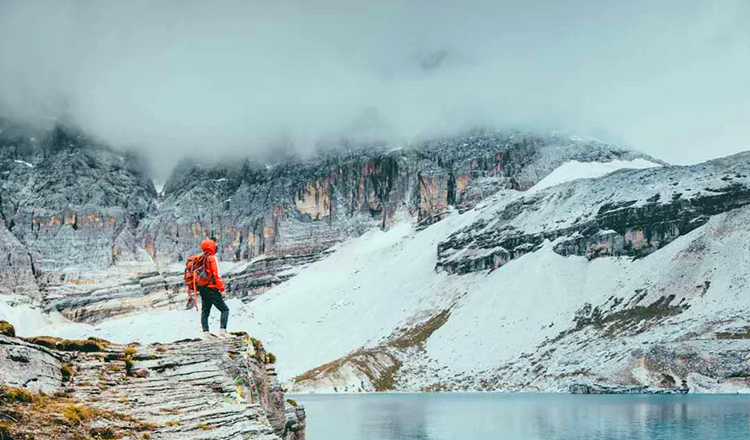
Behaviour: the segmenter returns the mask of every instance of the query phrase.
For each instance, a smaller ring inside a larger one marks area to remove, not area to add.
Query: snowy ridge
[[[566,237],[570,243],[560,243],[556,250],[564,255],[571,254],[586,255],[593,245],[604,247],[605,254],[640,256],[658,249],[677,237],[705,223],[712,215],[747,204],[746,192],[750,191],[750,153],[738,155],[689,167],[664,167],[639,170],[621,170],[597,179],[576,180],[550,188],[527,193],[511,204],[493,206],[491,215],[457,232],[439,246],[439,268],[459,273],[496,268],[540,245],[543,241]],[[605,242],[591,238],[607,230],[617,229],[618,236],[611,237]]]
[[[662,165],[647,160],[638,158],[631,161],[614,160],[609,162],[581,162],[573,160],[562,164],[546,177],[530,189],[527,193],[531,194],[572,180],[583,179],[597,178],[621,169],[641,169],[657,167]]]

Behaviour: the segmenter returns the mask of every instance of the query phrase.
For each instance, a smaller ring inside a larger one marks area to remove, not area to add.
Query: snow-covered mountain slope
[[[435,246],[451,232],[464,225],[481,210],[461,215],[455,214],[425,230],[417,231],[413,222],[403,222],[388,231],[375,229],[338,247],[326,258],[302,269],[298,275],[249,304],[234,299],[228,302],[232,311],[230,327],[244,329],[265,338],[266,343],[282,360],[285,353],[293,357],[278,366],[280,376],[288,380],[294,376],[318,365],[343,356],[367,343],[374,343],[390,335],[394,329],[411,320],[415,311],[424,308],[427,312],[451,305],[452,292],[442,295],[433,293],[434,288],[440,288],[445,280],[454,280],[460,285],[462,279],[444,274],[436,275],[434,268],[436,261]],[[199,329],[198,314],[193,310],[166,310],[142,313],[106,321],[95,326],[74,323],[64,326],[58,321],[44,321],[38,316],[27,318],[30,326],[20,322],[16,330],[22,335],[40,332],[71,338],[92,335],[116,341],[131,340],[146,343],[197,336]],[[6,309],[6,315],[13,323],[14,317]]]
[[[339,291],[340,299],[365,297],[374,304],[350,308],[348,319],[326,313],[320,304],[300,304],[314,316],[328,317],[314,326],[307,323],[299,334],[288,323],[274,338],[275,349],[294,359],[296,353],[303,368],[315,360],[332,356],[335,347],[346,347],[353,334],[368,334],[361,347],[295,377],[297,389],[350,391],[380,389],[425,390],[461,389],[498,390],[537,390],[586,392],[647,390],[709,392],[750,391],[750,335],[750,231],[750,209],[746,189],[750,155],[744,154],[695,166],[617,172],[597,179],[575,181],[533,194],[502,194],[467,213],[454,216],[391,247],[389,263],[373,256],[369,269],[357,266],[351,273],[378,272],[384,275],[366,283],[353,274],[350,283],[335,281],[315,287]],[[510,222],[519,229],[554,232],[529,249],[497,266],[448,275],[444,270],[428,273],[434,258],[422,237],[437,240],[454,227],[459,229],[443,243],[468,235],[466,242],[502,245],[502,235],[482,235]],[[591,253],[566,252],[568,242],[589,235],[637,237],[640,241],[621,252],[597,252],[601,242],[597,239],[590,244]],[[257,305],[256,317],[304,291],[301,276],[284,285],[286,298],[270,296]],[[620,202],[626,230],[588,231],[600,221],[602,227],[612,227],[599,217]],[[371,297],[400,284],[398,290],[408,297],[387,313]],[[339,255],[339,267],[345,272],[358,258]],[[282,368],[286,378],[300,370],[297,365]],[[325,332],[334,343],[325,346],[324,337],[312,332]],[[577,222],[589,222],[585,229],[568,228]],[[409,255],[423,254],[420,262],[412,262]],[[410,275],[421,281],[413,286]],[[398,310],[403,303],[412,310]],[[643,234],[628,234],[634,228]],[[661,208],[666,214],[652,215]]]
[[[487,274],[482,287],[474,290],[458,303],[446,324],[436,331],[427,342],[423,362],[417,363],[426,373],[409,375],[412,385],[441,383],[484,389],[568,390],[577,384],[600,384],[624,387],[697,388],[718,380],[711,389],[746,389],[750,369],[745,361],[750,354],[750,342],[748,338],[750,235],[747,230],[750,208],[744,207],[712,217],[708,223],[644,258],[604,258],[592,260],[576,256],[562,257],[554,251],[554,243],[547,242],[541,249],[511,262]],[[449,366],[445,370],[429,366]]]
[[[184,258],[199,251],[200,240],[212,236],[219,244],[219,255],[227,269],[228,295],[248,301],[291,278],[300,267],[324,257],[331,247],[376,228],[386,229],[409,217],[424,227],[441,220],[453,208],[465,212],[498,190],[530,188],[561,165],[573,160],[586,169],[617,166],[659,162],[641,153],[593,140],[556,135],[513,132],[475,131],[394,148],[388,145],[328,145],[311,158],[285,158],[268,167],[248,160],[222,164],[182,162],[159,195],[138,159],[112,150],[75,129],[58,124],[45,132],[0,121],[0,294],[20,294],[75,321],[93,323],[147,309],[176,307],[179,303]]]

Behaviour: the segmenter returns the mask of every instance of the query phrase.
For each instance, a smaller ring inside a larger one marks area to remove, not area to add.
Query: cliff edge
[[[222,439],[265,440],[280,439],[303,440],[305,436],[305,412],[303,407],[285,399],[283,390],[276,381],[273,355],[265,351],[261,343],[245,334],[237,333],[231,339],[187,340],[165,344],[137,345],[120,345],[94,338],[76,341],[45,337],[21,339],[0,334],[0,438],[20,439],[115,438],[122,439]]]

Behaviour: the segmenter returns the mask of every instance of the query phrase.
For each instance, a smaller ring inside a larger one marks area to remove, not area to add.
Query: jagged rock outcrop
[[[224,260],[245,260],[260,255],[308,255],[316,253],[372,227],[387,227],[400,215],[411,216],[424,223],[437,221],[445,215],[449,206],[471,207],[487,195],[501,188],[528,189],[566,160],[595,161],[627,160],[646,156],[590,140],[477,131],[475,134],[420,143],[403,149],[389,150],[384,147],[333,149],[306,161],[292,160],[267,168],[247,161],[242,165],[209,167],[183,161],[164,188],[164,200],[157,216],[147,220],[141,230],[146,247],[155,259],[162,261],[181,261],[195,250],[205,236],[215,237],[219,243],[219,252]]]
[[[705,224],[712,216],[750,204],[750,152],[689,167],[665,167],[642,170],[623,170],[600,179],[576,181],[533,194],[520,196],[439,244],[437,269],[459,274],[498,268],[510,261],[535,250],[546,240],[555,242],[555,252],[561,255],[580,255],[591,259],[609,256],[623,256],[642,257],[655,251]]]
[[[65,397],[95,413],[118,415],[103,422],[95,422],[91,429],[108,429],[112,432],[128,432],[136,427],[153,439],[224,439],[269,440],[282,438],[305,440],[305,418],[304,407],[297,405],[287,412],[283,390],[277,383],[272,365],[267,363],[267,354],[260,343],[243,336],[205,341],[189,340],[167,344],[155,344],[148,346],[122,346],[97,340],[85,346],[87,351],[61,352],[0,335],[0,385],[22,387]],[[46,338],[31,338],[38,343],[60,347],[79,346],[87,341],[57,341]],[[294,437],[284,432],[291,425],[295,426]],[[60,372],[64,365],[68,372],[66,376]],[[48,438],[32,432],[38,438]]]

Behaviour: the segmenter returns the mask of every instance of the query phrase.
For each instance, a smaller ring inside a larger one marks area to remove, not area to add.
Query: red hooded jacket
[[[225,285],[219,273],[217,260],[215,256],[217,245],[212,239],[204,239],[201,244],[201,248],[205,255],[208,257],[206,265],[206,271],[213,281],[206,286],[209,288],[217,289],[222,293],[225,289]]]

